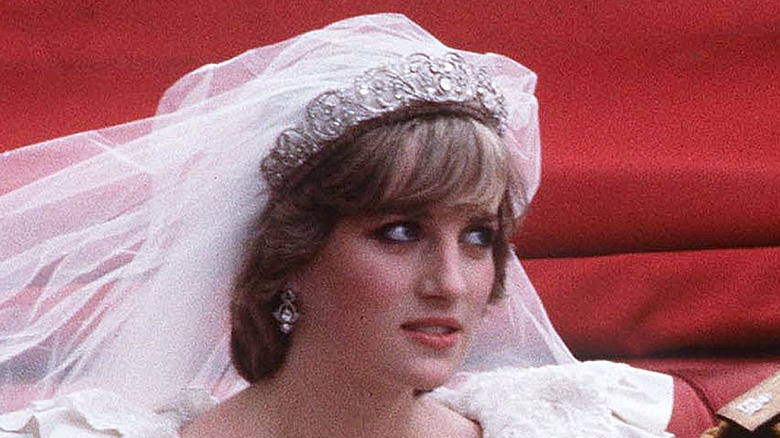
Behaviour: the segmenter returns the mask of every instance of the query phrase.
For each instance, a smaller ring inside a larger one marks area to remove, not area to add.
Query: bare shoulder
[[[470,438],[482,438],[482,430],[479,423],[469,419],[454,411],[431,398],[427,399],[430,406],[431,415],[434,417],[430,423],[433,426],[429,436],[435,437]]]
[[[221,431],[220,435],[226,438],[237,438],[234,433],[230,433],[231,426],[231,422],[228,417],[230,411],[226,412],[222,406],[217,406],[199,416],[180,431],[181,438],[203,438],[215,436],[215,431]]]
[[[271,435],[257,425],[265,424],[256,411],[253,415],[247,414],[245,405],[240,395],[228,400],[199,416],[180,431],[180,438],[212,438],[216,436],[227,438],[257,438]]]

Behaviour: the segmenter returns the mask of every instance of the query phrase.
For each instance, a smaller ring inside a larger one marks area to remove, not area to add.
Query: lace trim
[[[36,402],[29,408],[0,415],[0,437],[27,438],[64,437],[73,438],[116,437],[151,438],[179,438],[178,430],[199,415],[215,405],[215,401],[205,391],[193,390],[183,392],[171,402],[156,410],[149,410],[129,403],[116,394],[96,389],[89,389],[51,400]]]
[[[479,422],[483,429],[483,438],[541,438],[572,436],[594,438],[632,438],[673,437],[664,430],[671,413],[672,395],[657,397],[649,395],[650,388],[667,386],[672,383],[666,376],[632,368],[626,365],[604,362],[584,363],[528,369],[508,368],[466,376],[456,390],[442,388],[431,394],[445,405],[468,418]],[[636,404],[644,407],[642,414],[636,415]]]

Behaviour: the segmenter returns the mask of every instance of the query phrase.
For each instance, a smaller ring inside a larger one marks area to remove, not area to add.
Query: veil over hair
[[[0,412],[16,409],[36,399],[49,398],[92,386],[112,391],[142,405],[156,406],[184,389],[198,386],[221,400],[246,386],[230,364],[228,307],[233,280],[241,264],[249,225],[263,210],[269,190],[260,173],[260,164],[282,131],[300,122],[306,103],[325,91],[349,86],[352,79],[368,69],[395,63],[416,52],[436,56],[452,52],[489,71],[497,88],[505,96],[508,115],[505,140],[526,192],[521,194],[528,203],[539,184],[540,152],[534,73],[509,58],[494,54],[477,54],[448,48],[403,15],[384,14],[351,18],[273,45],[253,49],[225,62],[203,66],[180,79],[163,95],[156,116],[114,127],[71,135],[0,155],[0,395]],[[491,306],[463,370],[485,370],[504,365],[534,366],[575,361],[548,321],[544,308],[516,258],[509,259],[506,298]]]

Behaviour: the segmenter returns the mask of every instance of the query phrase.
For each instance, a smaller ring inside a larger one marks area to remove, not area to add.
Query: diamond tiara
[[[275,146],[263,161],[261,167],[264,177],[272,187],[280,187],[292,170],[301,166],[324,147],[356,129],[364,122],[395,115],[408,117],[419,114],[442,112],[462,113],[476,118],[494,128],[500,135],[504,132],[507,116],[503,97],[494,86],[486,69],[468,64],[459,54],[447,53],[441,59],[423,54],[415,54],[408,57],[401,63],[369,70],[356,77],[351,87],[327,91],[319,95],[307,104],[304,120],[298,126],[284,130],[278,137]]]

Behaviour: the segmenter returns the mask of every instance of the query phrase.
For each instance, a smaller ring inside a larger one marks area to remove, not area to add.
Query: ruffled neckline
[[[671,415],[673,396],[673,384],[670,376],[605,361],[598,361],[528,369],[508,368],[487,372],[461,375],[457,387],[435,389],[430,395],[446,406],[481,426],[484,438],[548,438],[552,436],[566,436],[596,438],[672,438],[665,430]],[[204,390],[185,390],[168,403],[153,409],[134,404],[116,394],[98,389],[88,389],[49,400],[34,402],[28,408],[0,415],[0,438],[92,438],[101,437],[164,438],[180,438],[179,430],[218,402]]]
[[[49,400],[33,402],[28,408],[0,415],[0,438],[92,438],[108,436],[116,437],[151,438],[179,438],[179,429],[216,404],[216,400],[205,391],[196,389],[183,391],[169,402],[155,409],[151,409],[132,403],[116,394],[99,389],[87,389]]]

